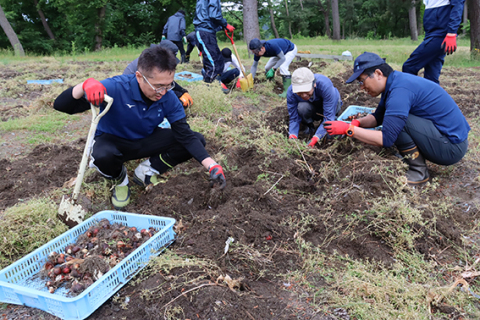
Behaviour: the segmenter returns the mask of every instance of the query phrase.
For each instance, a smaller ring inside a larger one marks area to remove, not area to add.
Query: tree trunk
[[[424,33],[423,26],[423,24],[421,14],[421,5],[417,5],[416,7],[417,25],[417,34],[419,35]]]
[[[275,38],[280,38],[279,35],[278,31],[275,24],[274,15],[272,8],[271,7],[269,8],[270,14],[271,26],[274,32],[275,36]]]
[[[260,38],[260,34],[259,27],[258,17],[257,0],[243,0],[243,14],[244,24],[243,22],[244,39],[248,45],[253,38]]]
[[[332,0],[331,2],[332,10],[332,14],[333,34],[333,39],[335,40],[339,40],[341,39],[340,34],[340,22],[338,4],[338,0]]]
[[[479,53],[480,47],[480,1],[476,0],[476,1],[469,0],[468,3],[468,11],[470,23],[470,27],[471,49],[472,55],[476,57],[476,58],[480,58],[480,51]]]
[[[416,41],[418,40],[417,22],[416,13],[416,2],[417,1],[413,0],[411,1],[411,5],[409,9],[409,21],[411,37],[411,40]]]
[[[48,35],[50,39],[55,40],[55,39],[54,35],[49,26],[47,22],[44,14],[42,10],[39,8],[37,0],[34,0],[35,7],[37,8],[37,11],[40,17],[44,28]]]
[[[287,0],[285,0],[285,4],[286,12],[288,23],[288,27],[290,38],[291,39],[293,38],[292,34],[291,25],[291,21],[289,16],[288,5]]]
[[[330,38],[331,36],[329,20],[329,8],[328,3],[324,6],[321,0],[317,0],[317,3],[320,9],[319,10],[323,13],[324,17],[325,25],[325,34]]]
[[[106,9],[106,5],[96,10],[98,13],[98,19],[96,23],[95,24],[95,34],[96,32],[95,39],[95,49],[93,50],[97,51],[101,50],[102,46],[103,38],[103,22],[105,18]]]
[[[298,0],[300,1],[301,10],[303,11],[304,9],[303,5],[303,1],[302,0]]]
[[[468,1],[466,0],[465,1],[463,15],[463,20],[462,31],[463,35],[466,35],[466,27],[468,23]]]
[[[22,46],[15,32],[8,21],[3,10],[1,6],[0,7],[0,25],[4,31],[8,38],[14,50],[16,56],[25,56],[25,54]]]

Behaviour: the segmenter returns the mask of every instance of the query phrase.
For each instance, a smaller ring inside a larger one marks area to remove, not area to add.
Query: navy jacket
[[[215,33],[227,27],[227,21],[223,18],[221,8],[220,0],[197,0],[196,7],[195,17],[193,23],[195,27],[195,31],[204,31],[212,33]]]
[[[324,121],[334,121],[336,118],[336,113],[337,105],[340,100],[340,95],[337,89],[333,85],[333,84],[329,78],[320,74],[314,74],[316,86],[312,97],[308,102],[322,101],[323,107]],[[294,93],[293,94],[292,85],[290,85],[287,92],[287,104],[289,116],[289,133],[298,136],[300,124],[302,120],[298,114],[298,103],[304,101],[301,97]],[[326,134],[326,130],[321,124],[314,135],[320,139]]]
[[[185,32],[186,25],[185,22],[185,18],[183,14],[179,12],[177,12],[172,16],[170,16],[167,22],[164,27],[162,34],[166,36],[167,40],[174,41],[181,41],[184,36],[186,35]]]
[[[425,38],[432,37],[445,37],[447,33],[456,33],[462,20],[463,9],[465,0],[424,0],[425,8],[423,21],[425,33]]]
[[[447,92],[437,84],[432,81],[410,74],[395,71],[388,76],[385,90],[382,94],[381,100],[373,115],[376,119],[378,125],[383,124],[382,132],[383,138],[383,147],[389,147],[393,145],[404,127],[409,114],[432,121],[436,128],[454,144],[462,142],[467,138],[470,127],[461,111],[455,102]]]

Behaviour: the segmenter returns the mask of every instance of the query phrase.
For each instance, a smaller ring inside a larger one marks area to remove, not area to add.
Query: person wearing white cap
[[[314,74],[310,69],[303,67],[294,71],[292,75],[292,81],[287,91],[287,104],[289,115],[289,139],[297,139],[301,122],[308,127],[303,133],[309,136],[314,135],[307,146],[312,147],[327,134],[326,129],[321,125],[315,130],[314,121],[334,121],[339,113],[342,105],[340,94],[328,77],[320,74]]]

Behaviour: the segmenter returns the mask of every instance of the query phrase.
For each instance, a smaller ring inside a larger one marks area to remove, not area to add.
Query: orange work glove
[[[182,103],[182,104],[185,109],[193,105],[193,100],[191,96],[187,92],[183,94],[179,99]]]

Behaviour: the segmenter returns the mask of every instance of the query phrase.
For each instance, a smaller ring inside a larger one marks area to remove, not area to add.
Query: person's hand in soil
[[[92,104],[98,106],[104,101],[104,94],[107,94],[106,89],[102,83],[97,80],[93,78],[89,78],[82,83],[82,88],[86,96],[86,99]]]
[[[344,135],[350,126],[351,125],[342,121],[325,121],[323,125],[329,135]]]
[[[223,169],[219,164],[215,163],[212,167],[211,165],[209,172],[210,172],[210,187],[217,187],[217,185],[219,189],[224,189],[226,185],[226,181]]]
[[[313,136],[311,140],[308,144],[309,149],[310,148],[313,148],[319,140],[320,139],[316,136]]]
[[[274,78],[275,72],[276,71],[272,68],[266,72],[266,79],[270,80]]]

